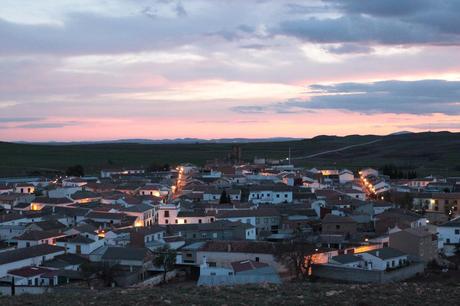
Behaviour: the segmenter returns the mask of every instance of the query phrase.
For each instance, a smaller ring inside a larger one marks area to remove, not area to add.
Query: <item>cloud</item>
[[[80,54],[111,53],[123,53],[164,48],[181,45],[193,40],[194,36],[200,30],[192,26],[187,27],[187,22],[180,19],[176,22],[172,22],[167,18],[160,18],[154,19],[148,18],[144,15],[140,15],[117,17],[96,15],[89,13],[73,13],[67,15],[64,25],[48,24],[35,25],[15,23],[0,19],[0,37],[2,37],[2,44],[0,44],[0,55],[41,54],[76,55]]]
[[[327,51],[331,53],[340,54],[353,54],[366,53],[370,53],[374,51],[374,49],[369,46],[360,44],[349,43],[346,43],[342,44],[326,47]]]
[[[377,16],[405,16],[418,13],[418,12],[432,9],[437,6],[432,0],[406,0],[402,1],[398,0],[384,0],[386,1],[374,0],[361,1],[351,0],[325,0],[325,2],[333,5],[345,12],[350,13],[367,14]],[[441,2],[453,3],[453,1],[438,1]]]
[[[67,122],[52,122],[34,123],[19,125],[14,127],[14,128],[21,129],[48,129],[61,128],[69,126],[76,126],[82,124],[79,122],[74,121],[71,121]]]
[[[25,122],[40,121],[46,119],[43,117],[5,117],[1,118],[0,116],[0,123],[12,123]]]
[[[186,17],[188,14],[181,1],[167,0],[156,0],[153,5],[147,6],[142,9],[141,13],[150,18],[154,19],[164,17]]]
[[[408,128],[422,130],[453,130],[460,129],[460,123],[458,122],[435,122],[431,123],[427,123],[408,125],[401,125],[398,127],[403,128]]]
[[[319,109],[338,109],[369,114],[380,113],[414,114],[418,115],[438,113],[449,115],[460,115],[460,81],[431,80],[403,81],[390,80],[370,83],[341,83],[329,85],[314,84],[309,86],[311,98],[307,99],[290,99],[286,101],[265,106],[246,106],[233,107],[233,111],[243,113],[247,111],[257,113],[271,112],[282,113],[304,109],[312,110]]]
[[[383,1],[377,0],[362,1],[344,0],[325,1],[342,14],[334,17],[320,18],[313,16],[307,18],[286,20],[282,21],[277,29],[272,30],[276,33],[296,37],[305,41],[323,43],[362,43],[396,45],[419,44],[439,44],[460,45],[460,19],[457,14],[460,9],[460,2],[453,0],[439,1],[417,0],[400,1],[396,0]]]

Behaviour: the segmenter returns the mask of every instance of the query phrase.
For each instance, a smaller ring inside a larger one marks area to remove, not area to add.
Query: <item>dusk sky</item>
[[[140,138],[154,139],[192,137],[202,138],[261,137],[312,137],[317,135],[386,134],[398,131],[460,131],[460,0],[390,0],[260,1],[88,0],[0,0],[0,141],[59,141]]]

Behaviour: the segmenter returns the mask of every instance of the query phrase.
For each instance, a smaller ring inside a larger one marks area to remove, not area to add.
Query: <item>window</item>
[[[395,261],[393,259],[391,265],[393,268],[395,265]]]
[[[184,219],[184,224],[188,223],[187,222],[187,219]]]
[[[248,219],[250,218],[246,219],[246,223],[248,224],[252,223],[250,221],[252,220]]]
[[[198,222],[199,223],[201,224],[202,223],[202,219],[199,219]]]
[[[340,225],[336,225],[336,229],[339,230],[340,229]]]
[[[175,219],[175,223],[178,224],[178,219]]]
[[[164,211],[164,217],[167,218],[169,217],[169,211]]]
[[[169,222],[169,220],[167,218],[165,221],[165,224],[168,224]]]
[[[255,257],[255,261],[258,262],[259,262],[259,257]]]
[[[214,218],[211,218],[210,221],[213,222],[214,222]]]
[[[275,195],[277,196],[275,197],[280,198],[280,195],[278,194]]]
[[[285,194],[284,197],[287,198],[288,198],[288,194]]]
[[[458,229],[456,229],[455,232],[456,235],[459,235],[460,234],[460,230]]]

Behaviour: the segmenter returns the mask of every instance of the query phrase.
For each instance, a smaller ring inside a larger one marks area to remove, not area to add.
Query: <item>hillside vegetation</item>
[[[296,159],[295,163],[302,166],[331,167],[347,167],[353,169],[368,166],[379,167],[385,164],[392,164],[409,169],[415,169],[419,175],[437,174],[446,175],[460,175],[460,133],[439,132],[381,136],[368,135],[364,136],[353,135],[344,137],[322,136],[298,141],[240,144],[243,154],[243,160],[252,161],[254,156],[281,159],[287,158],[289,147],[293,158],[310,155],[376,140],[380,141],[367,145],[359,146],[306,159]],[[96,174],[101,168],[130,166],[137,167],[155,164],[190,162],[203,165],[207,159],[225,158],[231,150],[232,144],[119,144],[44,145],[7,143],[3,142],[0,146],[0,176],[13,175],[24,175],[39,171],[43,173],[47,171],[63,171],[70,165],[81,164],[85,169],[87,174]]]
[[[6,306],[27,305],[67,306],[78,305],[95,305],[99,306],[110,305],[263,305],[358,305],[457,305],[460,298],[460,288],[457,282],[445,283],[409,283],[377,284],[362,285],[315,283],[290,283],[279,286],[262,285],[258,286],[253,285],[230,287],[209,288],[197,287],[193,285],[185,286],[180,285],[139,289],[116,289],[101,291],[78,291],[39,295],[25,295],[13,297],[0,297],[0,305]]]

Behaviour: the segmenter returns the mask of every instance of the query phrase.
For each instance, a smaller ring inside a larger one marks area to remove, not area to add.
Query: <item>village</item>
[[[118,287],[139,288],[169,283],[193,283],[197,286],[222,286],[252,284],[280,284],[294,280],[301,281],[321,280],[326,282],[383,283],[408,280],[425,274],[428,269],[444,272],[457,270],[458,264],[458,247],[460,243],[460,177],[392,178],[375,168],[365,168],[354,171],[334,167],[321,169],[294,166],[289,158],[281,161],[255,157],[251,162],[241,161],[241,150],[236,146],[226,159],[209,161],[204,167],[186,163],[154,169],[136,168],[103,169],[97,176],[16,177],[0,179],[0,291],[2,295],[35,294],[77,288],[89,290]]]

